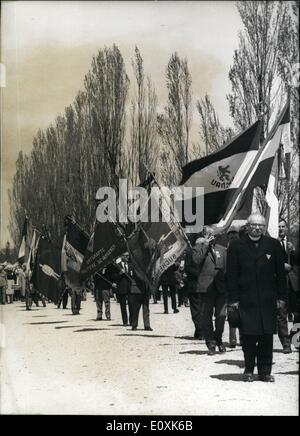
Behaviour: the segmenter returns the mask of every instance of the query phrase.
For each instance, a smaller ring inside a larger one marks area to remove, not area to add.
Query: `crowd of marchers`
[[[96,320],[111,319],[111,298],[115,299],[119,305],[122,322],[124,326],[130,325],[133,331],[137,329],[140,310],[142,307],[143,321],[145,330],[151,330],[149,305],[150,299],[155,304],[162,299],[164,314],[178,313],[181,307],[189,307],[195,328],[194,338],[205,341],[209,355],[226,352],[223,337],[225,321],[229,321],[229,347],[242,346],[245,361],[244,380],[250,382],[254,380],[253,374],[256,365],[260,381],[273,382],[275,378],[271,375],[273,355],[273,337],[277,332],[285,353],[292,353],[291,336],[288,325],[289,320],[295,325],[300,322],[299,275],[299,249],[287,240],[288,228],[285,220],[280,219],[278,240],[267,236],[265,218],[259,214],[252,214],[241,228],[231,226],[227,231],[226,240],[221,242],[214,227],[205,226],[201,232],[190,236],[190,245],[178,261],[162,274],[159,285],[155,291],[151,291],[132,266],[128,253],[124,253],[121,257],[86,281],[83,290],[72,289],[66,285],[62,273],[61,287],[61,297],[57,306],[66,308],[70,296],[72,314],[80,314],[81,301],[86,299],[86,292],[90,291],[94,298],[97,313]],[[27,265],[12,267],[2,263],[0,267],[0,301],[2,305],[22,300],[29,311],[34,302],[38,307],[40,301],[46,307],[46,298],[34,288]],[[168,305],[171,299],[171,311]]]

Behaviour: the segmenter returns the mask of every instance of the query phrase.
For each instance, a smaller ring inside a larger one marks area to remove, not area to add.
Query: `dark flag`
[[[160,220],[157,222],[150,220],[151,212],[148,208],[149,218],[148,222],[140,222],[136,232],[127,240],[128,251],[134,268],[138,276],[153,290],[157,288],[161,274],[174,263],[187,247],[187,240],[181,227],[174,217],[174,212],[172,206],[162,194],[160,189],[154,187],[149,198],[149,207],[159,210]]]
[[[189,163],[182,168],[182,179],[180,183],[181,187],[204,188],[203,198],[204,216],[204,225],[217,224],[222,218],[234,194],[237,190],[245,174],[249,169],[258,151],[261,127],[261,123],[258,121],[215,152],[202,158],[193,161]],[[194,193],[189,199],[185,199],[183,204],[177,202],[177,206],[182,207],[186,210],[192,210],[194,215],[196,211],[195,207],[196,197]],[[193,223],[188,223],[183,219],[183,225],[193,225]]]
[[[258,153],[249,170],[245,175],[239,187],[231,201],[223,218],[220,222],[220,226],[230,224],[232,220],[242,220],[247,218],[254,210],[253,200],[255,200],[255,188],[260,187],[265,195],[264,202],[265,200],[268,232],[272,237],[277,237],[278,225],[278,200],[276,194],[279,168],[278,161],[278,153],[282,144],[286,141],[285,137],[289,128],[290,119],[289,114],[289,101],[285,106],[261,148]]]
[[[82,284],[80,276],[80,272],[83,260],[89,241],[89,237],[88,233],[83,230],[70,216],[66,216],[65,220],[66,232],[63,243],[62,250],[61,261],[62,259],[62,271],[64,274],[65,281],[68,286],[73,289],[78,288],[82,288]]]
[[[58,303],[62,292],[60,285],[61,267],[61,251],[56,247],[47,239],[42,236],[39,239],[38,245],[32,277],[33,284],[36,289],[56,304]]]
[[[95,229],[89,241],[82,264],[80,274],[82,281],[86,279],[111,263],[119,256],[126,251],[126,245],[125,240],[122,235],[116,224],[109,221],[103,223],[96,221]]]

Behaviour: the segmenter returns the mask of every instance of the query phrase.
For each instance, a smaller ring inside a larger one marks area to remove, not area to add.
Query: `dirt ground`
[[[152,331],[144,331],[141,313],[137,332],[122,326],[119,306],[113,299],[111,304],[112,321],[95,321],[96,309],[92,296],[88,295],[87,301],[83,302],[80,316],[73,316],[70,310],[57,309],[55,305],[49,303],[46,308],[34,306],[31,312],[26,311],[23,303],[17,302],[10,305],[1,306],[2,339],[1,356],[1,387],[0,414],[62,414],[131,415],[298,415],[298,369],[299,353],[293,348],[293,354],[284,355],[279,340],[275,336],[273,373],[276,383],[265,383],[258,381],[247,383],[240,380],[243,369],[243,355],[240,347],[228,349],[226,353],[208,357],[204,341],[194,340],[193,335],[194,330],[189,308],[181,308],[178,314],[163,314],[163,303],[150,304]],[[228,342],[228,326],[226,322],[224,342]]]

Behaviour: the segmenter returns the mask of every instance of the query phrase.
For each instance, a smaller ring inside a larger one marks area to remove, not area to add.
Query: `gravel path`
[[[5,326],[5,342],[1,350],[1,389],[0,408],[1,414],[49,414],[146,415],[298,415],[298,367],[299,355],[294,348],[292,354],[284,355],[277,336],[275,337],[273,374],[277,380],[274,384],[257,381],[250,383],[242,383],[243,359],[241,347],[208,357],[204,341],[195,340],[192,336],[194,331],[189,308],[181,308],[178,314],[163,315],[163,303],[150,304],[152,332],[144,331],[140,314],[140,327],[136,332],[120,324],[120,309],[116,302],[112,301],[112,321],[95,321],[96,309],[92,298],[89,294],[79,316],[73,316],[69,310],[58,309],[52,304],[26,311],[23,303],[1,306],[1,321]],[[226,322],[224,342],[228,341],[228,326]]]

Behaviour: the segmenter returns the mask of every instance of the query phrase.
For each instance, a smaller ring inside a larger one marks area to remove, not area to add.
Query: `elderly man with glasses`
[[[245,362],[245,371],[243,377],[244,381],[254,381],[253,374],[257,359],[257,364],[259,379],[266,382],[274,382],[274,378],[271,374],[273,349],[273,336],[276,332],[277,320],[277,308],[284,304],[286,300],[286,285],[284,267],[284,261],[281,246],[278,240],[264,235],[266,226],[264,217],[259,214],[251,214],[248,219],[248,231],[246,236],[231,242],[228,249],[227,258],[227,281],[229,301],[229,308],[238,308],[240,315],[243,338],[243,350]]]

